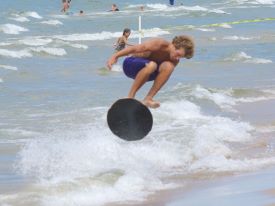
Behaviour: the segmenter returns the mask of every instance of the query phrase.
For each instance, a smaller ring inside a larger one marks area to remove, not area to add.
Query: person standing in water
[[[67,0],[62,0],[62,4],[63,8],[62,7],[61,12],[66,12],[69,8],[69,4]]]
[[[126,47],[126,45],[129,46],[133,46],[130,44],[128,44],[128,39],[131,33],[131,30],[129,28],[125,28],[123,31],[123,35],[122,36],[118,38],[117,42],[114,44],[115,48],[115,49],[117,52],[120,51]]]
[[[189,59],[193,57],[194,53],[194,43],[191,37],[184,35],[174,37],[172,41],[169,41],[159,38],[152,39],[141,44],[128,47],[112,55],[107,62],[107,65],[110,70],[112,69],[112,65],[115,64],[120,57],[129,56],[124,59],[123,66],[123,70],[126,76],[130,78],[134,79],[132,86],[128,94],[128,98],[135,98],[136,92],[148,81],[154,81],[153,85],[146,96],[142,102],[145,105],[151,108],[156,108],[160,106],[160,103],[154,100],[153,98],[167,81],[172,73],[179,62],[181,58]]]

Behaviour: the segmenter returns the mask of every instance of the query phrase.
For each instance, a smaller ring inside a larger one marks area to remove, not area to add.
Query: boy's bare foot
[[[156,108],[160,107],[160,103],[151,99],[145,99],[141,102],[148,107],[152,108]]]

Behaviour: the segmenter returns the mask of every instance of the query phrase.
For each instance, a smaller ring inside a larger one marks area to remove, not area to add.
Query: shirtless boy
[[[142,102],[147,106],[151,108],[156,108],[160,106],[160,103],[152,99],[153,98],[169,78],[172,73],[179,62],[181,58],[185,58],[189,59],[193,57],[194,51],[194,43],[192,39],[187,36],[183,35],[181,36],[177,36],[170,42],[160,38],[150,40],[138,45],[128,47],[114,54],[110,58],[107,63],[108,68],[111,70],[113,64],[117,62],[118,58],[123,56],[127,56],[123,63],[123,70],[127,77],[134,79],[134,81],[128,95],[128,98],[135,98],[136,92],[148,81],[154,81],[153,85],[146,96]]]

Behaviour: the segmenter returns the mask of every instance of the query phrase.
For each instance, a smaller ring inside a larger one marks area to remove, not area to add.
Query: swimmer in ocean
[[[133,45],[129,44],[128,43],[128,39],[131,33],[131,30],[127,28],[126,27],[123,31],[123,35],[120,37],[118,39],[115,45],[114,44],[115,48],[115,49],[117,52],[120,51],[126,47],[126,45],[131,46]]]

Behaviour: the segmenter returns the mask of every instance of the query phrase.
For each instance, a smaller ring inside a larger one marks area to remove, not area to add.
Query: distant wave
[[[248,55],[244,52],[239,52],[232,55],[233,56],[224,59],[225,61],[240,62],[248,63],[259,64],[265,64],[272,63],[272,61],[268,59],[260,58],[255,58]]]
[[[55,26],[58,25],[63,25],[63,23],[61,21],[57,20],[48,20],[46,21],[39,22],[42,24],[53,25]]]
[[[43,46],[47,45],[52,44],[55,46],[67,46],[79,49],[88,49],[88,46],[83,44],[73,43],[71,42],[58,39],[53,39],[53,38],[37,36],[38,37],[27,37],[20,39],[15,40],[7,42],[4,42],[0,43],[0,46],[14,46],[23,45],[35,47],[38,46]]]
[[[274,4],[275,1],[273,0],[251,0],[253,1],[249,0],[235,0],[232,2],[235,2],[239,4],[257,4],[270,5]]]
[[[0,49],[0,56],[14,58],[22,58],[31,57],[33,56],[32,53],[38,53],[50,55],[57,56],[63,56],[67,54],[65,50],[66,49],[60,48],[42,47],[32,47],[21,50],[18,50],[16,51],[4,49]]]
[[[57,56],[63,56],[67,54],[65,50],[66,49],[61,48],[57,48],[43,47],[31,47],[33,48],[29,48],[27,49],[33,52],[41,53]]]
[[[21,58],[28,57],[32,57],[32,55],[29,51],[25,49],[23,50],[19,50],[15,51],[4,49],[0,49],[0,56],[15,58]]]
[[[14,20],[20,22],[26,22],[30,21],[27,17],[23,17],[23,16],[16,15],[15,17],[12,17],[9,19]]]
[[[30,17],[38,19],[42,19],[44,17],[40,16],[37,12],[31,11],[27,11],[29,12],[23,12],[21,15],[23,16]]]
[[[31,46],[41,46],[46,45],[52,42],[53,40],[49,38],[26,38],[18,40],[18,43],[21,44]]]
[[[239,40],[251,40],[256,38],[254,37],[250,37],[238,36],[235,35],[231,36],[226,36],[222,38],[225,40],[236,40],[234,41]]]
[[[19,33],[24,32],[28,31],[28,29],[17,25],[11,24],[2,24],[4,25],[0,25],[0,31],[4,32],[2,33],[11,34],[21,34]]]
[[[275,99],[275,90],[259,89],[237,89],[239,88],[231,89],[233,88],[223,89],[207,88],[200,85],[187,85],[179,84],[173,88],[170,92],[180,97],[183,95],[186,99],[190,98],[205,99],[211,101],[222,109],[225,109],[231,111],[235,111],[234,106],[238,104],[250,102],[257,102],[259,101]]]
[[[80,49],[88,49],[88,46],[83,44],[79,44],[70,42],[67,42],[65,41],[60,40],[56,42],[57,44],[64,45],[75,48]]]
[[[209,9],[204,7],[198,6],[200,5],[192,6],[186,6],[182,5],[178,6],[174,6],[172,7],[165,4],[155,3],[157,4],[144,4],[146,5],[138,4],[133,4],[128,6],[127,8],[137,8],[141,6],[146,6],[144,7],[152,10],[159,11],[161,11],[160,10],[165,12],[166,10],[167,12],[174,11],[182,11],[199,12],[205,12],[222,14],[226,14],[227,12],[224,11],[219,9]]]
[[[0,46],[8,46],[13,44],[10,42],[0,42]]]
[[[17,67],[6,65],[0,65],[0,68],[8,70],[12,70],[17,71],[18,70]]]
[[[102,31],[104,32],[96,33],[83,33],[75,34],[61,35],[57,35],[51,37],[54,38],[66,41],[90,41],[103,40],[115,38],[121,36],[121,32],[112,32]],[[168,31],[160,29],[161,28],[153,28],[151,29],[143,29],[141,33],[137,31],[132,31],[130,38],[137,38],[141,35],[143,37],[155,37],[167,34],[171,34]]]

